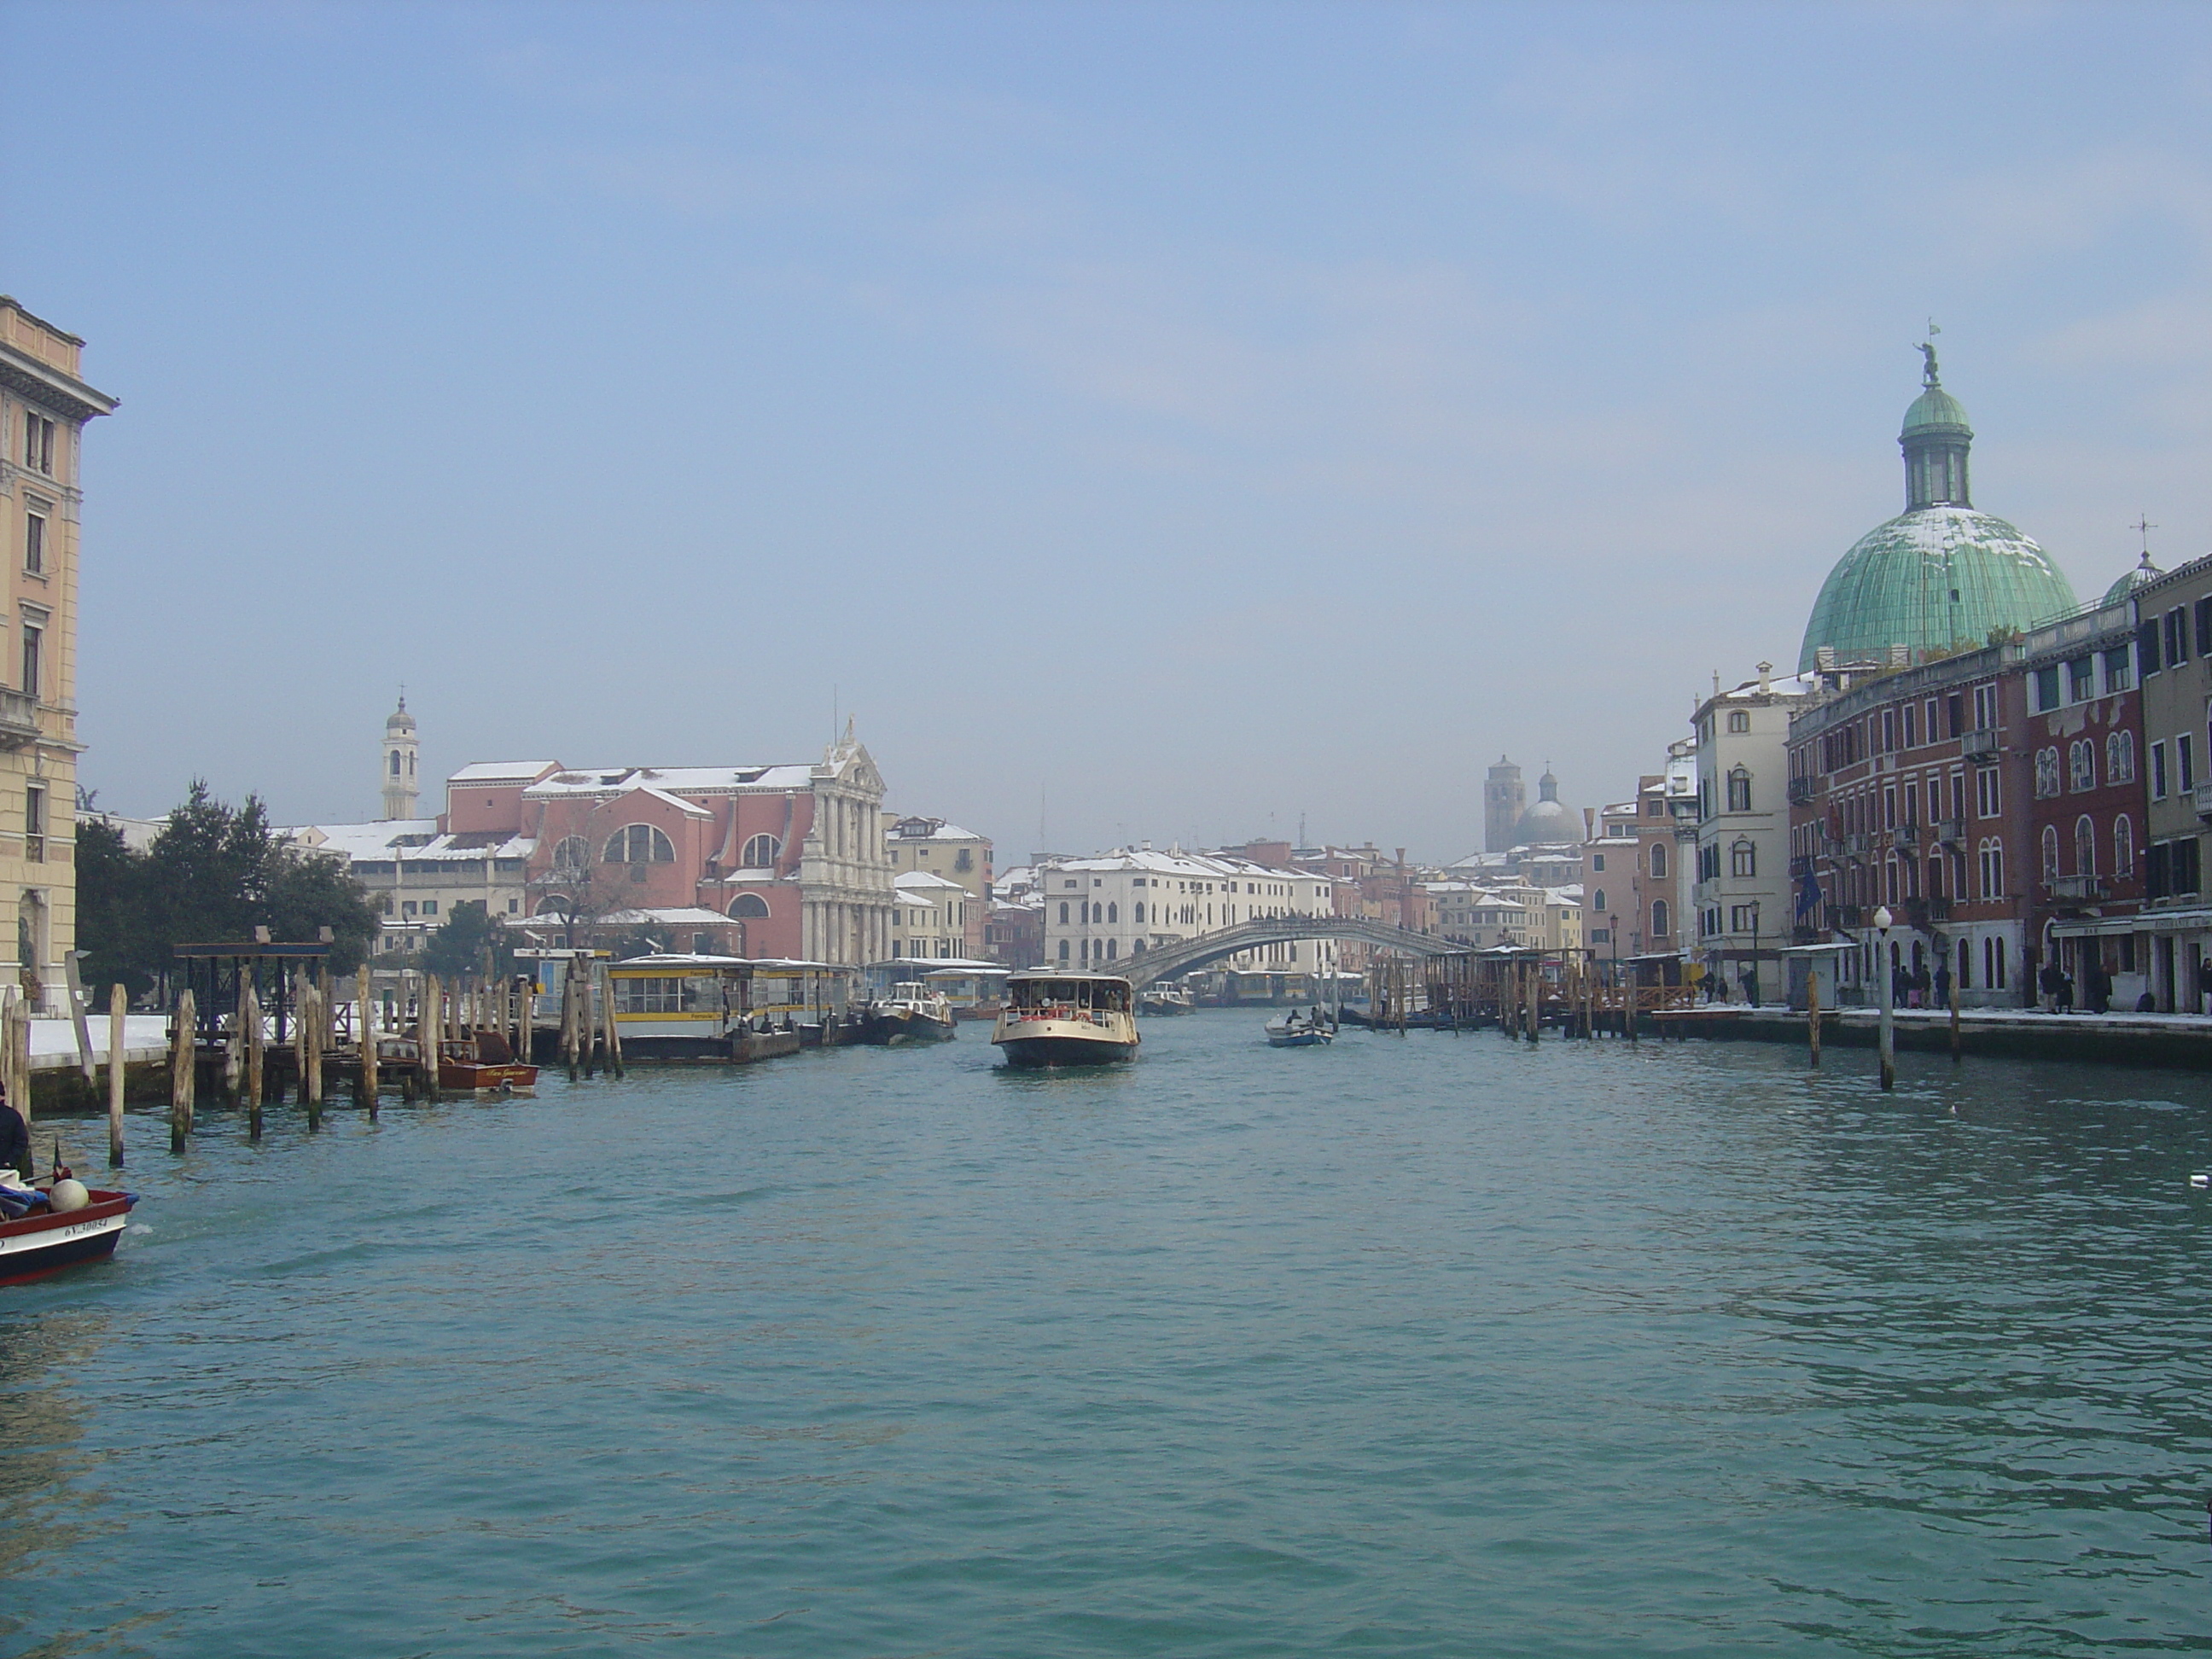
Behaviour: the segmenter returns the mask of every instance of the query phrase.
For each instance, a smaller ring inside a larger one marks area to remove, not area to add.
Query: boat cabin
[[[1130,1013],[1134,1001],[1130,981],[1113,975],[1062,972],[1011,974],[1007,981],[1008,1009],[1029,1012],[1054,1009],[1087,1012]]]
[[[654,955],[612,963],[606,969],[615,1018],[625,1049],[641,1056],[722,1053],[733,1030],[825,1025],[842,1019],[849,1000],[851,969],[827,963],[781,959],[756,959],[705,955]]]

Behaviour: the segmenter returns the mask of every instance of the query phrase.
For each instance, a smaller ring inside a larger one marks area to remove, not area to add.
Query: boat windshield
[[[1130,1005],[1130,988],[1127,981],[1111,979],[1060,978],[1016,979],[1009,983],[1009,1000],[1017,1009],[1060,1006],[1103,1012],[1127,1012]]]

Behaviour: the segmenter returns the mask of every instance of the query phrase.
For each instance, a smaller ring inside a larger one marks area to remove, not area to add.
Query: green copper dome
[[[1817,598],[1801,648],[1800,672],[1814,669],[1820,647],[1832,646],[1838,661],[1886,660],[1893,646],[1908,647],[1916,660],[1964,645],[1981,646],[1996,629],[2023,629],[2079,608],[2069,583],[2039,547],[2008,522],[1965,507],[1936,507],[1906,513],[1868,533],[1834,567]]]
[[[1963,407],[1940,386],[1933,343],[1919,347],[1925,357],[1923,390],[1908,410],[1899,439],[1906,471],[1906,512],[1863,537],[1832,569],[1820,592],[1805,631],[1798,667],[1802,673],[1816,668],[1820,648],[1833,647],[1838,662],[1887,660],[1900,647],[1916,661],[1960,647],[1983,646],[1996,629],[2024,629],[2079,608],[2069,583],[2040,548],[2008,522],[1972,508],[1967,466],[1972,432]]]
[[[1939,385],[1929,385],[1908,409],[1900,435],[1900,441],[1921,434],[1958,434],[1970,439],[1973,434],[1962,405]]]
[[[2100,602],[2100,605],[2107,606],[2124,602],[2130,598],[2135,589],[2154,580],[2163,574],[2150,561],[2146,550],[2138,566],[2126,573],[2107,589]]]

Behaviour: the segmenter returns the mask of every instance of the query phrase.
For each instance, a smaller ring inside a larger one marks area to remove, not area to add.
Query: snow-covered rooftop
[[[441,834],[435,819],[375,821],[364,823],[298,826],[281,832],[306,850],[343,856],[351,862],[400,860],[411,863],[437,860],[526,860],[537,846],[534,838],[502,831]]]

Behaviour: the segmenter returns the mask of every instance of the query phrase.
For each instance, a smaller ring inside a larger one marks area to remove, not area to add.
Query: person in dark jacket
[[[2091,957],[2083,969],[2083,989],[2086,1006],[2088,1012],[2100,1014],[2109,1012],[2112,979],[2098,957]]]
[[[1950,1001],[1952,978],[1947,958],[1939,958],[1933,977],[1933,989],[1936,1000],[1934,1006],[1939,1008],[1948,1008]]]
[[[27,1177],[33,1172],[33,1165],[29,1130],[24,1119],[5,1099],[4,1092],[0,1092],[0,1169],[18,1171]]]

